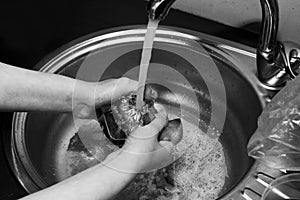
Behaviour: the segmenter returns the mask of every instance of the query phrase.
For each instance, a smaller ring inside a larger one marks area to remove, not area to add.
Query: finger
[[[122,78],[113,79],[109,79],[102,81],[101,80],[101,84],[107,88],[105,89],[112,89],[111,87],[113,87],[113,89],[121,89],[126,91],[128,92],[132,92],[136,90],[138,86],[138,82],[129,78],[125,77],[120,77]]]
[[[136,90],[138,85],[137,81],[125,77],[121,77],[123,78],[116,79],[112,82],[111,83],[112,85],[113,86],[106,88],[110,90],[111,94],[111,100],[113,100],[113,101],[121,97],[122,96],[132,92]]]
[[[171,120],[169,121],[167,126],[161,134],[159,138],[159,140],[165,141],[169,141],[176,145],[180,142],[183,136],[183,130],[182,126],[181,121],[178,117],[177,119]]]
[[[96,101],[96,107],[97,105],[99,106],[103,104],[113,102],[115,101],[121,97],[134,91],[137,89],[137,81],[124,77],[117,79],[111,79],[100,82],[97,86],[95,97]]]

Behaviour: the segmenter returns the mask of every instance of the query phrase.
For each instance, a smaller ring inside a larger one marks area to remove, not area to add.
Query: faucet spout
[[[287,79],[294,78],[294,74],[291,70],[290,62],[290,58],[285,57],[290,52],[285,52],[283,44],[277,41],[277,35],[279,23],[279,15],[278,0],[260,0],[261,7],[262,11],[262,26],[258,44],[257,49],[257,64],[258,76],[261,82],[269,87],[275,88],[279,88],[283,86]],[[175,0],[149,0],[147,9],[149,18],[156,20],[160,20],[164,19]],[[299,64],[300,62],[300,50],[299,52]]]
[[[147,7],[148,17],[153,20],[160,20],[164,19],[167,15],[172,5],[175,1],[176,0],[150,0]]]

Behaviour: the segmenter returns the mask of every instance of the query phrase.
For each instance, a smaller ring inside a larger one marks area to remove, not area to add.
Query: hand
[[[149,124],[145,126],[136,128],[127,139],[123,147],[119,150],[109,155],[104,162],[107,165],[112,167],[113,166],[118,170],[136,173],[141,173],[150,171],[158,169],[166,166],[173,162],[173,159],[171,151],[174,145],[174,141],[159,141],[157,140],[159,133],[165,126],[168,120],[167,115],[165,109],[161,105],[155,104],[155,107],[158,112],[155,116],[155,119]],[[117,157],[124,157],[123,162],[121,166],[115,167],[113,160]]]
[[[124,95],[128,94],[135,91],[136,90],[138,85],[137,81],[124,77],[117,79],[109,79],[101,82],[97,84],[96,88],[95,97],[95,103],[96,107],[98,107],[104,104],[110,103],[115,101]]]
[[[81,118],[89,118],[94,117],[93,114],[95,114],[95,107],[97,108],[103,105],[107,104],[116,100],[122,96],[134,91],[137,89],[137,81],[124,77],[117,79],[110,79],[96,83],[90,83],[78,84],[75,86],[75,90],[73,96],[73,112],[76,117]]]

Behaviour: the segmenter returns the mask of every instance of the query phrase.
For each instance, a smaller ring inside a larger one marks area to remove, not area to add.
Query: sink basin
[[[243,199],[244,189],[252,185],[254,175],[260,170],[257,163],[247,156],[247,143],[257,126],[257,120],[267,99],[268,90],[261,85],[256,76],[255,49],[232,42],[193,31],[171,27],[164,27],[157,31],[150,68],[149,80],[158,85],[163,77],[165,84],[175,88],[176,93],[186,97],[181,106],[184,112],[191,114],[192,118],[198,122],[201,129],[209,135],[211,127],[216,127],[221,134],[219,140],[223,146],[227,165],[228,176],[219,198],[224,199]],[[27,113],[15,113],[11,138],[7,138],[9,147],[7,148],[12,169],[23,186],[30,194],[62,180],[67,177],[64,171],[65,167],[61,161],[70,139],[76,130],[76,126],[73,116],[67,113],[39,112],[31,112]],[[37,67],[43,72],[56,73],[71,77],[89,81],[95,81],[119,77],[124,75],[136,79],[143,39],[146,29],[139,27],[125,27],[92,34],[77,40],[67,45],[39,63]]]

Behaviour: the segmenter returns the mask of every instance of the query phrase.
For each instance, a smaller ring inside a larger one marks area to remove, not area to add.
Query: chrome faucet
[[[296,77],[298,73],[297,72],[300,65],[300,46],[294,43],[290,42],[281,42],[277,41],[277,35],[279,23],[279,11],[278,4],[277,0],[260,0],[262,11],[262,25],[261,32],[257,48],[257,62],[258,76],[261,82],[265,85],[273,89],[279,89],[284,86],[287,80],[292,79]],[[165,18],[167,14],[175,0],[150,0],[147,7],[148,17],[154,20],[161,20]]]

